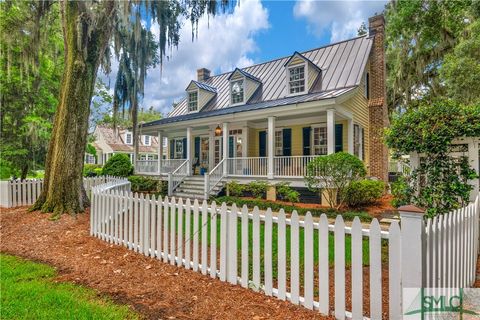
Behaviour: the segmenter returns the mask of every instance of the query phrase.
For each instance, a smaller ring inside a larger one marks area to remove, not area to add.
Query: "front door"
[[[215,137],[214,142],[214,166],[215,166],[221,161],[222,157],[222,137]]]

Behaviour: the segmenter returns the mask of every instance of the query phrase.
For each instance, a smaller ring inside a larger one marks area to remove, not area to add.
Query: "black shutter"
[[[365,129],[361,128],[361,132],[362,142],[361,146],[360,146],[362,150],[362,159],[364,162],[365,158],[365,141],[364,130]]]
[[[291,130],[290,128],[287,128],[283,129],[283,156],[291,156]]]
[[[228,140],[229,159],[230,158],[234,158],[235,156],[235,149],[233,148],[237,147],[235,145],[235,141],[233,136],[230,136]]]
[[[175,155],[174,150],[175,145],[175,141],[176,140],[172,139],[170,141],[170,159],[174,159]]]
[[[311,128],[309,127],[304,127],[303,130],[303,155],[310,155],[311,153],[311,146],[310,148],[311,142],[310,144],[311,136]]]
[[[183,138],[183,159],[186,159],[187,157],[187,138]]]
[[[198,162],[200,158],[200,137],[195,137],[194,142],[194,158],[196,158]]]
[[[336,124],[335,127],[335,152],[339,152],[343,151],[343,124]]]
[[[259,157],[266,157],[266,131],[260,131],[259,134]]]

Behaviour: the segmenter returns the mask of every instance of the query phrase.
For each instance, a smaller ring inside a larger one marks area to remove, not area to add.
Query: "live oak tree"
[[[180,19],[186,16],[191,22],[193,27],[192,36],[196,31],[199,17],[205,14],[216,14],[219,5],[225,7],[226,1],[219,3],[215,1],[170,1],[60,1],[60,6],[65,52],[65,65],[58,107],[56,112],[52,135],[46,160],[45,177],[43,190],[32,209],[40,209],[45,212],[53,212],[54,217],[66,212],[73,213],[82,212],[89,203],[82,182],[83,156],[86,144],[91,100],[98,70],[101,64],[107,72],[110,68],[111,47],[117,52],[126,52],[139,73],[140,77],[146,73],[148,62],[143,60],[137,55],[137,51],[129,52],[131,48],[142,50],[144,43],[141,39],[147,25],[154,21],[159,27],[158,42],[160,63],[166,55],[168,47],[177,46],[179,41]],[[133,45],[124,45],[124,41],[133,41]],[[139,89],[135,86],[134,91]]]

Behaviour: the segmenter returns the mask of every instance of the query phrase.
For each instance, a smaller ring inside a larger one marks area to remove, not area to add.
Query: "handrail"
[[[204,191],[204,195],[205,199],[208,199],[210,193],[217,184],[225,177],[224,170],[224,161],[227,159],[222,159],[209,173],[205,173],[204,177],[205,181],[204,186],[205,190]]]
[[[187,159],[178,167],[171,173],[168,174],[168,195],[171,196],[173,192],[183,181],[189,174],[189,165],[190,161]]]

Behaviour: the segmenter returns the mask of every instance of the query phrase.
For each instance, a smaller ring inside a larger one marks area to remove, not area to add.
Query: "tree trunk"
[[[73,213],[83,212],[89,202],[83,187],[83,161],[87,139],[90,104],[100,60],[109,41],[112,25],[109,21],[114,4],[113,2],[106,2],[98,14],[102,15],[95,26],[87,20],[85,4],[79,1],[69,1],[62,4],[65,45],[65,65],[59,102],[55,117],[52,135],[46,160],[45,176],[43,189],[32,210],[40,209],[44,212],[53,212],[55,217],[65,213]]]

